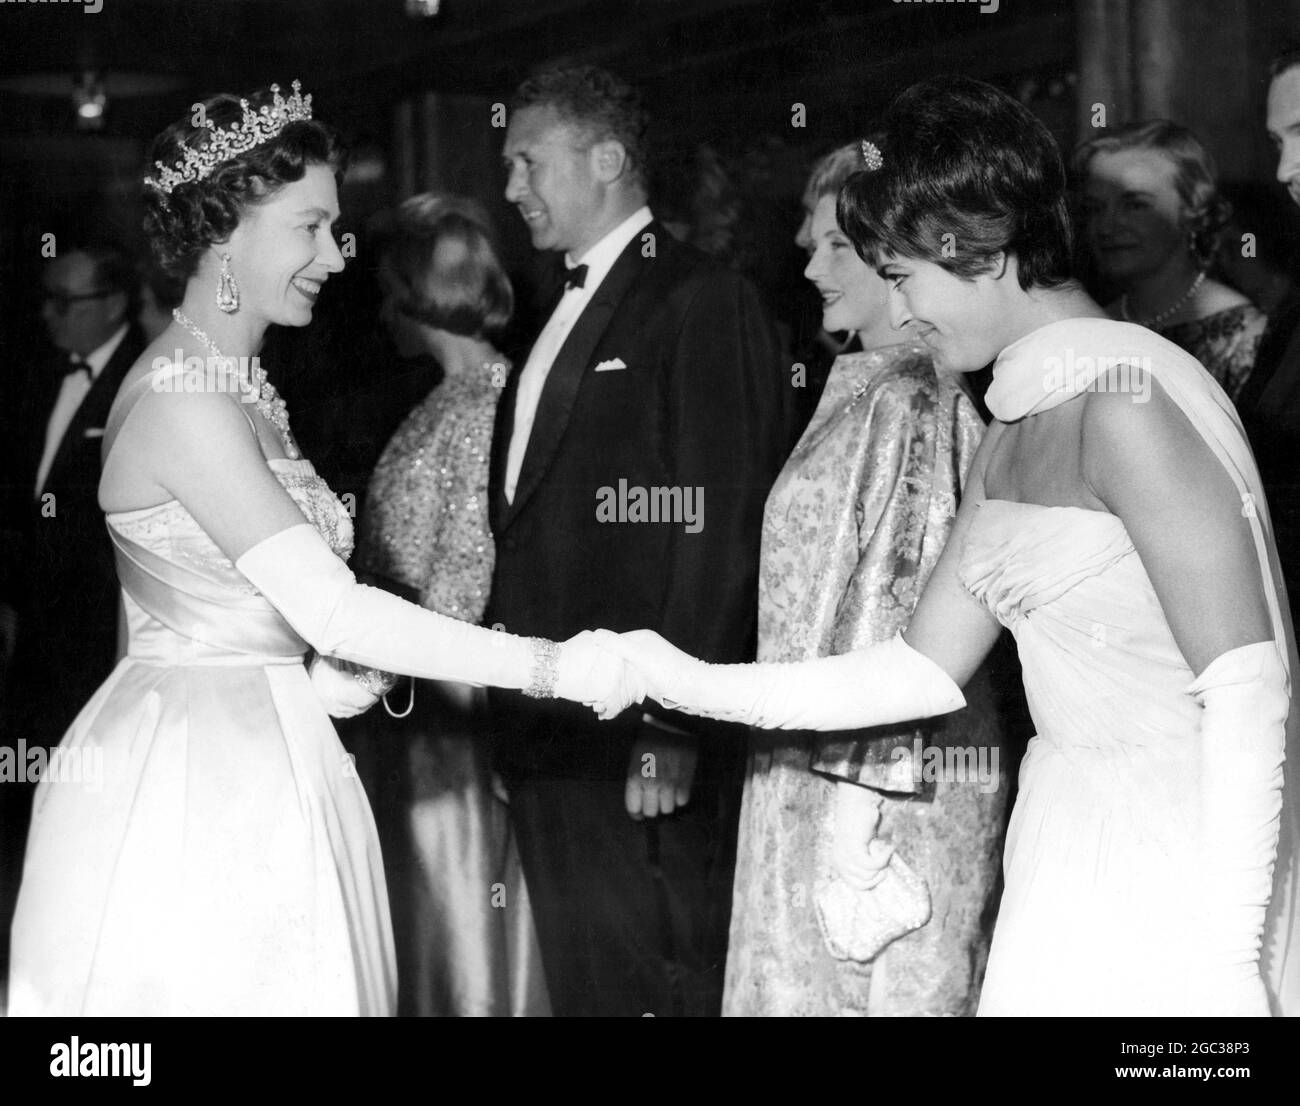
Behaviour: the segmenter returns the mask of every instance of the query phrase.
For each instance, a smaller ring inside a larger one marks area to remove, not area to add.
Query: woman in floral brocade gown
[[[941,721],[825,735],[754,730],[742,809],[724,1004],[730,1016],[973,1015],[988,946],[1006,794],[998,724],[985,681],[978,679],[967,689],[971,708]],[[837,358],[815,415],[769,495],[764,520],[760,577],[759,660],[791,661],[848,651],[893,637],[906,623],[949,532],[966,475],[985,428],[956,377],[937,373],[924,346],[889,326],[886,285],[857,255],[835,221],[835,195],[847,178],[863,167],[863,149],[856,143],[833,152],[813,170],[809,278],[822,294],[827,331],[856,330],[864,351]],[[874,829],[928,884],[933,916],[923,927],[896,939],[871,959],[836,958],[818,922],[816,884],[832,873],[836,854],[868,840]],[[917,750],[974,746],[986,776],[962,781],[932,777]]]

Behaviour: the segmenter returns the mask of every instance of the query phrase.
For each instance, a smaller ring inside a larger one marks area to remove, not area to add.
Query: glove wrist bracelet
[[[560,645],[556,642],[541,638],[530,638],[531,658],[529,681],[523,692],[526,696],[533,698],[554,698],[557,681],[560,653]]]

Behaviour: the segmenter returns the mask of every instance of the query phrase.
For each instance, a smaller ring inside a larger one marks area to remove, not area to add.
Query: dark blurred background
[[[502,103],[532,67],[558,60],[601,63],[642,86],[657,121],[656,212],[684,235],[755,278],[798,347],[819,316],[800,275],[805,261],[793,244],[804,177],[813,157],[870,127],[891,96],[914,79],[939,72],[962,72],[994,82],[1032,106],[1068,149],[1104,113],[1105,125],[1161,114],[1193,127],[1213,151],[1242,226],[1258,235],[1258,261],[1232,277],[1267,308],[1282,294],[1296,244],[1285,194],[1275,185],[1263,123],[1264,69],[1269,54],[1300,25],[1300,0],[1002,0],[988,13],[977,3],[928,4],[869,0],[197,0],[100,0],[99,9],[79,3],[0,3],[0,363],[7,374],[42,353],[38,295],[43,236],[112,236],[143,252],[138,183],[151,136],[210,94],[302,80],[319,116],[348,134],[355,154],[343,194],[344,232],[356,235],[348,278],[330,281],[316,321],[306,332],[273,335],[264,354],[291,403],[297,432],[323,473],[344,491],[359,491],[380,445],[428,380],[397,368],[375,318],[366,221],[377,211],[414,192],[432,189],[469,193],[489,203],[525,306],[534,262],[521,221],[501,200]]]

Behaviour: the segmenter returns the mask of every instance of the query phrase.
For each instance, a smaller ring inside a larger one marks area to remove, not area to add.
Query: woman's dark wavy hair
[[[1151,150],[1164,157],[1173,165],[1175,172],[1175,187],[1181,203],[1192,252],[1201,268],[1209,268],[1216,255],[1220,234],[1232,215],[1232,206],[1218,191],[1216,166],[1212,156],[1192,131],[1170,120],[1156,119],[1137,122],[1102,133],[1079,144],[1071,158],[1071,169],[1080,187],[1086,180],[1089,165],[1097,154],[1128,150]]]
[[[842,188],[837,205],[837,221],[865,261],[877,266],[887,254],[929,261],[966,280],[992,270],[998,253],[1015,254],[1021,288],[1058,286],[1071,280],[1072,242],[1065,173],[1058,147],[1044,125],[1023,105],[991,85],[966,77],[942,76],[914,83],[894,100],[884,118],[883,168],[854,175]]]
[[[204,250],[227,240],[249,208],[274,194],[281,186],[302,179],[309,164],[327,165],[340,182],[347,163],[347,150],[337,131],[315,120],[297,120],[286,125],[273,139],[221,164],[202,181],[179,184],[168,195],[146,184],[144,229],[159,265],[171,276],[187,281],[194,274]],[[210,133],[208,128],[194,125],[195,112],[170,126],[155,138],[148,153],[148,175],[157,175],[155,161],[170,166],[180,161],[186,148],[203,149]],[[220,130],[242,120],[243,112],[239,97],[222,93],[201,103],[202,114]],[[245,97],[254,110],[272,102],[272,94],[268,88]]]
[[[377,243],[384,264],[403,289],[403,301],[399,308],[404,314],[450,333],[497,341],[502,337],[513,313],[514,300],[512,286],[497,251],[492,223],[481,203],[466,197],[425,193],[408,198],[378,226]]]

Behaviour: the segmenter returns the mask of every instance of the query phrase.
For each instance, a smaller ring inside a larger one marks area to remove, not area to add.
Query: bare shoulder
[[[1100,391],[1087,393],[1082,400],[1085,405],[1081,420],[1081,470],[1089,488],[1116,513],[1125,514],[1120,505],[1139,502],[1167,507],[1190,496],[1234,496],[1231,481],[1215,454],[1184,412],[1150,373],[1144,373],[1143,391]]]
[[[139,398],[140,389],[146,378],[157,379],[158,374],[168,372],[175,363],[179,372],[180,364],[160,352],[156,342],[144,350],[132,365],[121,381],[111,408],[112,417],[117,415],[119,409]]]
[[[1105,392],[1087,393],[1082,420],[1084,478],[1096,496],[1122,522],[1147,573],[1176,642],[1193,673],[1200,672],[1215,657],[1240,645],[1268,638],[1270,621],[1247,498],[1188,416],[1153,377],[1148,397]]]
[[[129,371],[116,401],[127,409],[114,411],[112,418],[120,421],[106,447],[100,491],[100,504],[107,511],[129,510],[154,503],[170,494],[190,475],[241,472],[262,464],[261,449],[235,393],[195,387],[179,365],[138,363]]]
[[[261,451],[237,391],[205,386],[206,380],[197,382],[176,365],[148,366],[142,373],[133,368],[118,396],[130,408],[118,415],[123,419],[110,448],[110,457],[122,456],[143,475],[147,471],[150,480],[167,486],[167,475],[180,467],[205,467],[212,463],[237,464],[247,459],[261,461]]]
[[[227,390],[214,387],[191,387],[185,371],[178,373],[151,372],[152,384],[144,389],[131,412],[132,419],[138,417],[140,429],[156,440],[163,441],[182,454],[204,453],[219,448],[224,455],[230,449],[241,448],[259,452],[247,418],[241,407],[240,395],[233,387]]]
[[[1126,366],[1118,366],[1099,376],[1094,386],[1080,396],[1082,407],[1080,429],[1085,465],[1091,456],[1104,458],[1111,464],[1133,457],[1153,456],[1172,438],[1181,437],[1184,430],[1194,438],[1199,439],[1183,414],[1149,370],[1131,370]]]

